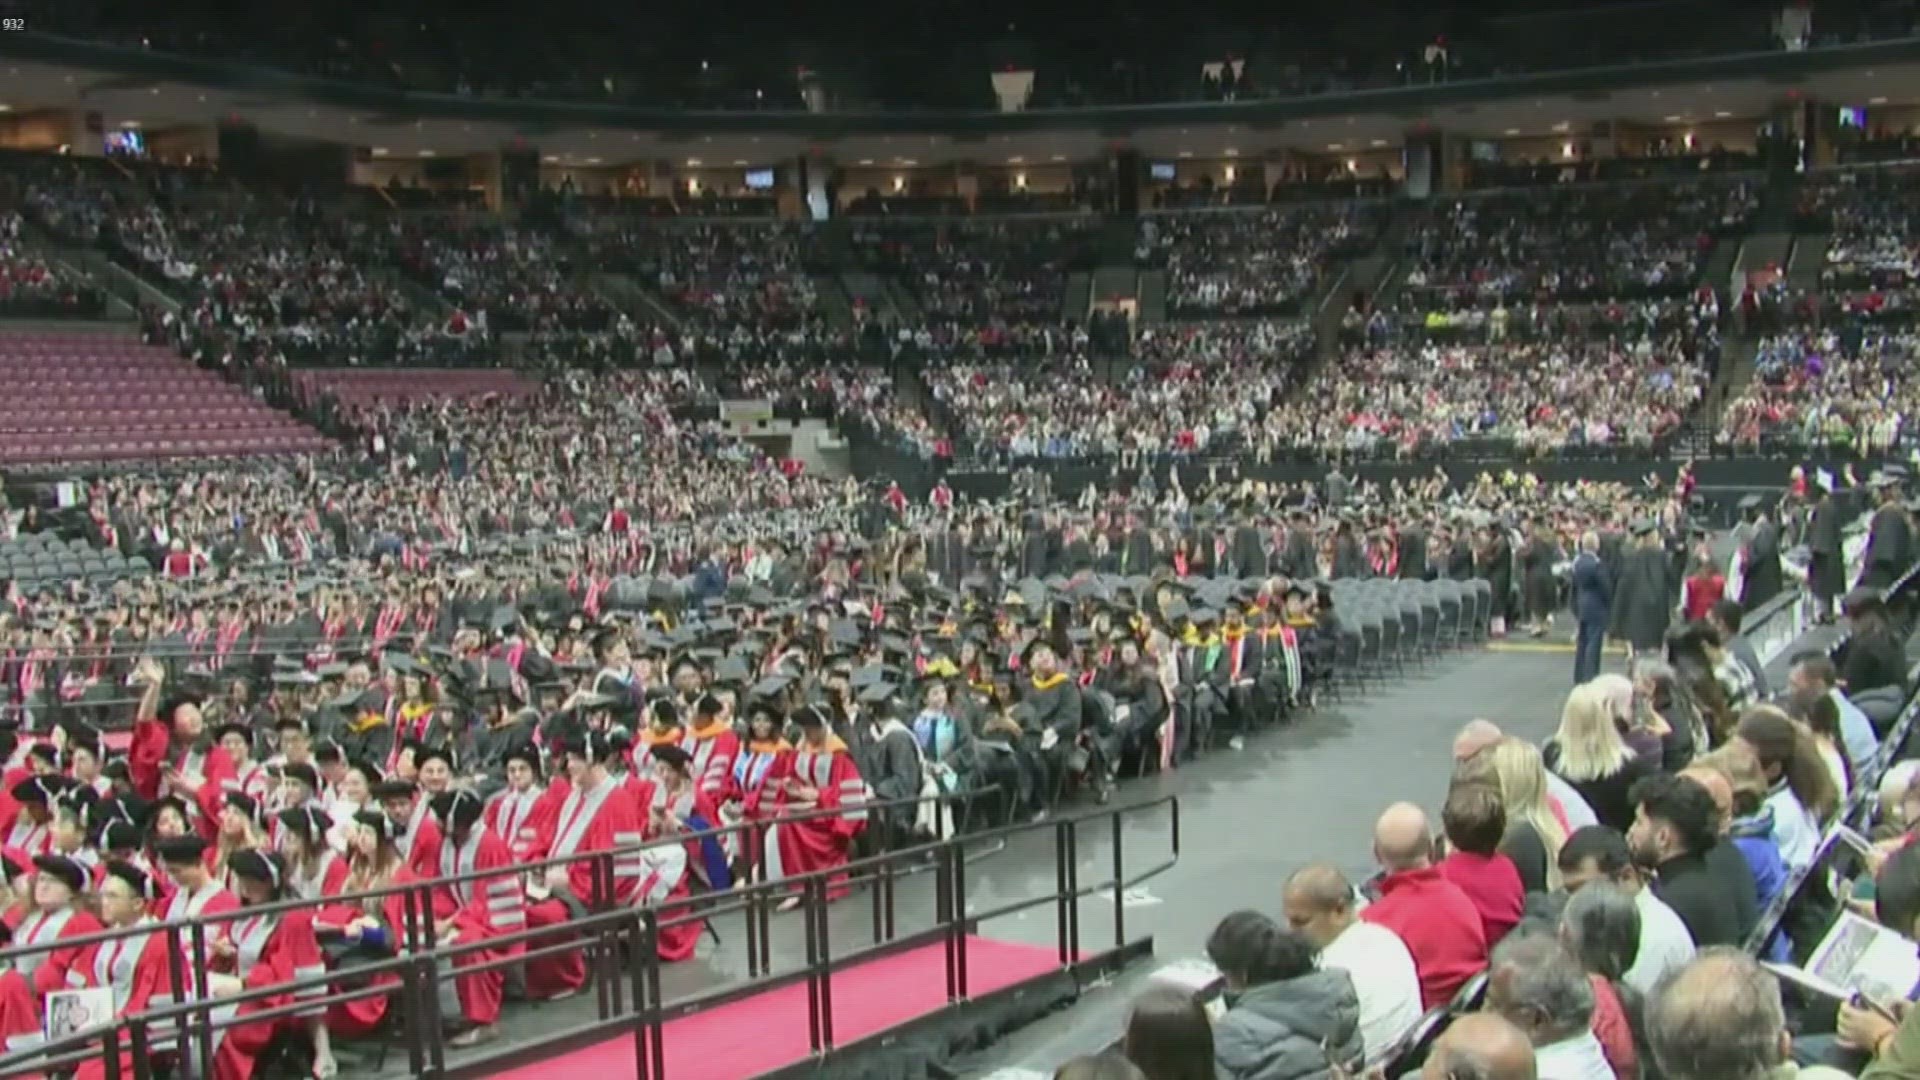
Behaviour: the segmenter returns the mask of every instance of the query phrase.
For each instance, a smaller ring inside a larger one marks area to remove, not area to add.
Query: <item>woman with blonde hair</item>
[[[1654,770],[1625,739],[1622,722],[1616,711],[1616,693],[1598,679],[1574,688],[1565,702],[1559,727],[1542,752],[1545,766],[1572,786],[1590,804],[1600,824],[1624,834],[1633,824],[1635,809],[1628,794],[1634,782]]]
[[[1539,750],[1524,740],[1507,736],[1477,756],[1486,759],[1484,779],[1490,780],[1499,791],[1506,813],[1507,829],[1499,850],[1514,862],[1526,892],[1550,892],[1560,887],[1558,857],[1567,835],[1547,801],[1546,773]]]

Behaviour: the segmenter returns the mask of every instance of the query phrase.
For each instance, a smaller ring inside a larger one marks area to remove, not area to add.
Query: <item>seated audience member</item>
[[[1530,933],[1511,937],[1494,950],[1486,1000],[1486,1010],[1500,1014],[1525,1032],[1535,1051],[1536,1069],[1542,1080],[1613,1080],[1614,1073],[1592,1028],[1594,1002],[1592,987],[1578,959],[1552,934]]]
[[[1544,767],[1541,754],[1531,743],[1513,738],[1505,738],[1455,768],[1452,784],[1478,783],[1491,786],[1496,792],[1504,810],[1505,828],[1498,850],[1512,862],[1525,893],[1544,893],[1558,887],[1557,854],[1567,832],[1546,798],[1548,772]]]
[[[1804,870],[1816,855],[1823,826],[1838,809],[1840,797],[1811,733],[1793,722],[1785,713],[1768,705],[1749,710],[1739,721],[1736,739],[1752,749],[1772,789],[1766,801],[1774,815],[1774,839],[1789,870]]]
[[[1612,830],[1596,826],[1576,831],[1561,852],[1561,868],[1568,892],[1576,895],[1591,883],[1606,882],[1630,896],[1640,917],[1634,961],[1620,979],[1644,997],[1663,977],[1685,965],[1696,954],[1693,939],[1683,920],[1644,883],[1631,858],[1626,838]]]
[[[1413,804],[1400,803],[1383,812],[1375,827],[1374,855],[1387,874],[1380,883],[1381,898],[1362,912],[1363,919],[1394,931],[1408,947],[1421,980],[1423,1010],[1448,1002],[1465,982],[1485,967],[1488,953],[1481,918],[1471,899],[1456,885],[1444,878],[1433,864],[1431,831],[1425,813]]]
[[[1364,1058],[1360,1034],[1358,1001],[1350,978],[1343,970],[1317,967],[1312,942],[1256,912],[1244,911],[1228,915],[1208,937],[1206,954],[1227,980],[1228,1009],[1212,1029],[1217,1073],[1221,1080],[1301,1080],[1324,1075],[1333,1064],[1357,1071]]]
[[[1353,982],[1359,1003],[1362,1043],[1370,1057],[1390,1046],[1417,1023],[1423,1011],[1420,983],[1412,954],[1394,930],[1362,919],[1356,915],[1354,889],[1342,873],[1330,864],[1313,864],[1297,871],[1287,880],[1283,893],[1283,908],[1289,927],[1308,938],[1320,952],[1321,966],[1346,971]]]
[[[1646,1038],[1656,1072],[1667,1080],[1731,1080],[1735,1078],[1768,1078],[1790,1080],[1796,1075],[1807,1080],[1842,1080],[1847,1074],[1826,1067],[1795,1067],[1790,1058],[1791,1044],[1778,980],[1747,955],[1731,948],[1712,948],[1660,985],[1646,1005]]]
[[[1740,633],[1745,613],[1737,601],[1723,600],[1713,605],[1706,620],[1719,635],[1724,656],[1715,673],[1726,690],[1730,707],[1739,710],[1754,702],[1771,698],[1771,690],[1762,664],[1752,644]]]
[[[1789,668],[1787,689],[1789,693],[1804,690],[1823,692],[1832,697],[1839,712],[1839,724],[1848,759],[1858,767],[1876,759],[1879,752],[1879,740],[1873,721],[1860,707],[1850,700],[1839,684],[1839,673],[1832,660],[1824,653],[1809,651],[1795,656]]]
[[[1216,1080],[1213,1029],[1205,1007],[1187,990],[1159,984],[1148,989],[1133,1001],[1121,1047],[1123,1054],[1150,1080]]]
[[[1740,853],[1753,880],[1756,909],[1764,911],[1786,885],[1790,875],[1780,852],[1772,825],[1772,808],[1765,803],[1767,786],[1754,753],[1738,739],[1701,758],[1680,775],[1701,784],[1715,800],[1722,839]]]
[[[479,794],[461,788],[434,796],[431,805],[441,839],[432,855],[436,878],[443,879],[431,889],[432,916],[436,921],[435,940],[443,945],[472,944],[520,933],[527,928],[527,915],[516,865],[505,842],[480,824],[485,805]],[[494,1039],[503,996],[505,968],[460,973],[522,950],[517,944],[464,952],[454,959],[454,988],[466,1030],[449,1041],[451,1046],[472,1046]]]
[[[1491,1011],[1466,1014],[1454,1021],[1435,1042],[1420,1070],[1421,1080],[1534,1080],[1539,1076],[1534,1049],[1525,1032],[1504,1017]]]
[[[1601,825],[1624,831],[1632,822],[1633,808],[1628,796],[1634,782],[1653,771],[1658,763],[1639,756],[1623,735],[1601,685],[1591,682],[1574,688],[1564,704],[1559,729],[1541,752],[1545,767],[1576,789],[1594,810]]]
[[[1790,718],[1807,729],[1837,791],[1841,803],[1845,803],[1852,794],[1856,769],[1846,754],[1844,736],[1839,727],[1839,709],[1830,695],[1813,690],[1790,693],[1779,705]]]
[[[311,910],[299,909],[231,923],[232,941],[214,949],[218,971],[208,974],[206,989],[216,998],[232,997],[245,990],[257,990],[311,980],[326,973],[325,960],[314,933]],[[246,1017],[325,997],[326,985],[317,984],[215,1009],[212,1022],[233,1024],[216,1032],[212,1075],[218,1080],[236,1080],[253,1075],[257,1062],[278,1038],[305,1035],[312,1045],[315,1076],[331,1076],[337,1069],[332,1057],[330,1033],[324,1023],[324,1006],[252,1021]],[[284,885],[287,874],[277,854],[248,850],[235,853],[230,868],[242,907],[261,907],[287,900]]]
[[[14,929],[15,946],[52,946],[54,942],[99,932],[103,927],[84,901],[88,875],[85,867],[76,860],[62,855],[45,854],[33,856],[32,908]],[[38,998],[76,984],[85,977],[85,946],[58,946],[42,951],[23,954],[14,965],[28,980]]]
[[[1511,859],[1498,850],[1506,829],[1505,812],[1498,792],[1482,783],[1456,783],[1448,795],[1442,813],[1442,827],[1451,852],[1437,865],[1441,875],[1464,891],[1479,912],[1486,941],[1495,945],[1519,922],[1524,910],[1525,898],[1520,876]]]
[[[1594,882],[1571,898],[1562,913],[1559,933],[1563,944],[1581,963],[1591,983],[1595,1002],[1591,1027],[1617,1080],[1633,1080],[1638,1074],[1634,1029],[1639,1010],[1638,995],[1621,980],[1636,958],[1641,922],[1633,898],[1608,882]]]
[[[1545,775],[1546,801],[1564,831],[1570,832],[1599,822],[1592,808],[1575,788],[1549,770]],[[1453,756],[1456,764],[1465,762],[1506,737],[1498,726],[1484,719],[1476,719],[1466,724],[1456,736],[1453,746]]]
[[[1873,588],[1856,588],[1843,599],[1843,609],[1850,631],[1842,650],[1839,676],[1849,695],[1859,696],[1890,687],[1905,697],[1907,670],[1903,637],[1895,627],[1882,592]]]
[[[1636,819],[1627,838],[1637,864],[1654,872],[1653,891],[1681,917],[1697,947],[1741,944],[1757,919],[1751,874],[1736,850],[1718,840],[1718,812],[1710,793],[1695,781],[1659,773],[1641,780],[1635,787]],[[1715,854],[1716,848],[1733,857],[1730,861]]]
[[[1839,1009],[1835,1041],[1846,1049],[1869,1055],[1872,1061],[1858,1074],[1864,1080],[1883,1080],[1920,1075],[1920,1011],[1905,1001],[1876,1002],[1902,1018],[1897,1026],[1871,1009],[1844,1004]],[[1895,853],[1881,868],[1875,879],[1874,909],[1878,923],[1912,940],[1920,941],[1920,847],[1907,847]]]

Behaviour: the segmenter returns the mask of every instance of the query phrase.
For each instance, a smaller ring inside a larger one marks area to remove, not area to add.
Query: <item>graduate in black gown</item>
[[[1644,519],[1633,526],[1633,545],[1623,554],[1621,576],[1616,584],[1612,612],[1612,636],[1626,641],[1633,653],[1661,650],[1672,615],[1676,588],[1670,558],[1664,548],[1657,523]]]
[[[1760,495],[1749,495],[1739,503],[1750,526],[1750,533],[1740,555],[1743,572],[1742,592],[1738,599],[1745,612],[1751,612],[1780,592],[1783,586],[1780,558],[1781,536],[1780,528],[1769,513]]]
[[[1890,588],[1914,561],[1914,548],[1908,514],[1901,500],[1900,477],[1890,470],[1869,479],[1877,505],[1870,523],[1859,586],[1884,590]]]

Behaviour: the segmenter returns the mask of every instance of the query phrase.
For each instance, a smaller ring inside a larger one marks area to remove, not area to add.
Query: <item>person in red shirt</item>
[[[1496,944],[1519,922],[1524,912],[1525,892],[1518,869],[1510,858],[1498,850],[1507,824],[1500,793],[1488,784],[1456,783],[1448,794],[1442,813],[1444,834],[1451,851],[1438,865],[1441,876],[1462,889],[1478,911],[1488,947]]]
[[[1691,622],[1704,620],[1714,605],[1724,597],[1726,583],[1725,577],[1710,558],[1703,554],[1695,556],[1692,572],[1683,582],[1683,609],[1686,619]]]
[[[1375,825],[1374,856],[1387,872],[1380,884],[1380,899],[1366,908],[1361,918],[1396,932],[1412,954],[1421,986],[1423,1009],[1446,1003],[1475,974],[1487,967],[1489,952],[1479,912],[1470,898],[1433,865],[1431,832],[1426,813],[1411,803],[1397,803],[1383,812]]]

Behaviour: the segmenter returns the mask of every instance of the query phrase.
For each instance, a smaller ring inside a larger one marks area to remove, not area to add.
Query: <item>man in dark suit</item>
[[[1590,531],[1581,535],[1579,552],[1573,563],[1571,573],[1573,610],[1577,621],[1575,676],[1576,685],[1589,681],[1600,673],[1605,636],[1610,620],[1614,580],[1599,555],[1599,536]]]
[[[1750,612],[1779,593],[1783,586],[1780,558],[1780,533],[1778,525],[1771,519],[1760,495],[1747,495],[1740,504],[1751,530],[1740,554],[1743,568],[1743,588],[1739,601],[1745,611]]]

